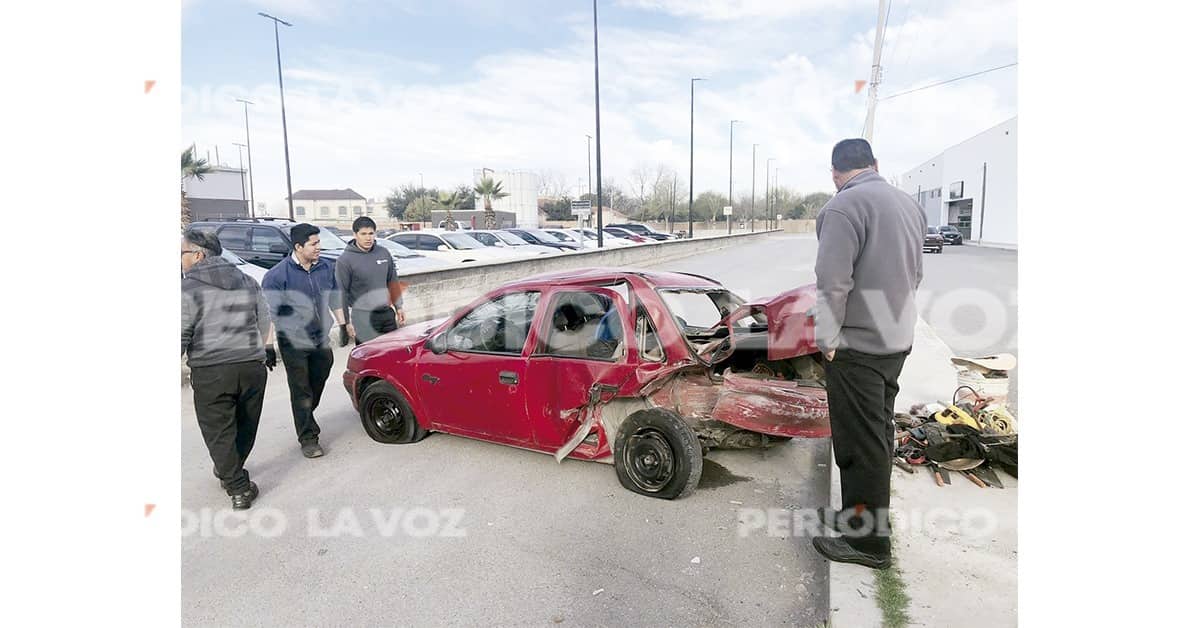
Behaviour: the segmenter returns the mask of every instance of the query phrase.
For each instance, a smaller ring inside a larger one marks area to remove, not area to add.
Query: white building
[[[901,188],[913,196],[924,209],[929,226],[955,225],[967,241],[1007,248],[1017,248],[1017,118],[1014,117],[952,147],[905,173],[901,180]]]
[[[315,189],[297,190],[292,197],[296,221],[320,224],[330,224],[349,223],[360,216],[369,216],[378,220],[382,216],[386,216],[386,211],[380,212],[380,205],[374,203],[351,188],[329,190]]]
[[[539,218],[537,197],[540,181],[537,174],[530,171],[514,170],[504,171],[487,169],[487,175],[502,184],[502,191],[508,193],[508,197],[492,200],[493,211],[504,211],[516,214],[516,227],[539,228]],[[484,169],[475,169],[473,173],[472,188],[484,178]],[[475,206],[479,211],[484,209],[484,200],[476,194]]]
[[[191,177],[183,181],[183,190],[188,202],[189,210],[194,221],[213,219],[248,217],[250,204],[247,199],[245,172],[240,169],[223,166],[214,166],[203,178]]]

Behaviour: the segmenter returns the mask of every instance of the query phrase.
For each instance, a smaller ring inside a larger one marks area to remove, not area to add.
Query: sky
[[[470,182],[473,169],[538,171],[575,193],[588,187],[588,135],[596,136],[592,12],[585,0],[184,0],[182,16],[182,148],[195,143],[199,154],[235,167],[245,131],[241,98],[250,99],[249,124],[256,198],[273,209],[286,206],[286,182],[273,22],[257,15],[260,10],[292,23],[279,29],[293,190],[350,187],[368,197],[382,198],[393,188],[413,183],[444,187]],[[755,154],[756,193],[761,199],[768,156],[781,184],[803,193],[834,190],[829,174],[830,151],[836,140],[863,135],[868,89],[855,94],[855,80],[869,80],[878,7],[874,0],[599,0],[600,147],[603,177],[631,191],[636,170],[663,166],[678,173],[681,189],[686,189],[689,165],[689,87],[693,76],[707,79],[695,84],[695,190],[728,193],[732,119],[735,196],[749,193]],[[1016,0],[893,0],[888,10],[873,145],[884,177],[897,177],[948,147],[1016,115],[1017,66],[890,99],[892,94],[1017,61]]]

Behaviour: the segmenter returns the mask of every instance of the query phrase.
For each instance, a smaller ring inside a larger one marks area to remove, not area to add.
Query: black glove
[[[338,346],[343,347],[347,346],[349,342],[349,335],[346,323],[339,326],[339,342]]]
[[[273,345],[266,345],[265,350],[266,354],[265,365],[270,371],[277,365],[277,356],[275,348]]]

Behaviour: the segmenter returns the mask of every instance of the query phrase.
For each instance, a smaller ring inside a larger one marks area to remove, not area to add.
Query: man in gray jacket
[[[342,305],[350,336],[354,337],[356,345],[397,329],[404,322],[403,301],[399,288],[395,260],[386,248],[375,244],[376,224],[370,217],[361,216],[353,222],[354,241],[349,242],[336,264],[336,281],[342,293]]]
[[[188,230],[181,241],[182,290],[181,353],[186,354],[191,374],[195,411],[201,432],[214,464],[214,472],[231,499],[233,509],[248,509],[258,494],[258,487],[250,479],[244,464],[254,444],[262,408],[268,368],[274,367],[276,357],[273,346],[264,346],[271,321],[267,305],[256,282],[221,257],[221,244],[214,234]]]
[[[825,523],[844,536],[813,538],[815,549],[830,560],[886,569],[890,564],[890,537],[887,523],[894,438],[894,402],[899,390],[898,377],[912,345],[916,316],[915,292],[921,279],[925,217],[913,199],[881,178],[870,145],[863,138],[840,141],[832,151],[832,177],[838,192],[818,214],[816,227],[819,244],[816,267],[819,302],[816,315],[816,340],[826,359],[826,377],[833,445],[841,481],[841,512],[824,514]]]

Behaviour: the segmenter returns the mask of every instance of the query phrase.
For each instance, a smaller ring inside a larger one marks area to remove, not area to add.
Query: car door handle
[[[501,371],[499,374],[499,381],[504,384],[515,385],[518,383],[519,379],[517,373],[510,371]]]
[[[432,384],[437,384],[440,380],[440,378],[429,374],[423,374],[422,377],[423,380]]]

